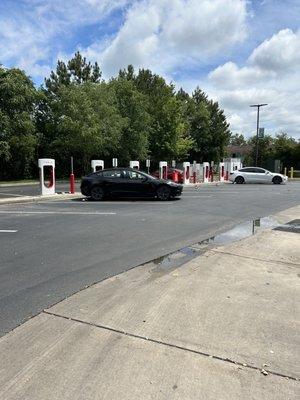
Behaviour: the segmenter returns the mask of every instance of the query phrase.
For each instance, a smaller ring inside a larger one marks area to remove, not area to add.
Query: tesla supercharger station
[[[129,167],[132,168],[139,170],[140,168],[140,162],[138,161],[130,161]]]
[[[224,158],[225,169],[225,173],[229,172],[228,173],[228,175],[232,172],[241,168],[242,168],[242,166],[241,159],[237,158],[226,158],[225,160]]]
[[[159,164],[159,179],[167,179],[168,173],[167,171],[168,165],[166,161],[160,161]]]
[[[209,163],[207,162],[203,162],[203,181],[204,183],[208,183],[209,181]]]
[[[118,167],[118,159],[117,158],[113,158],[112,161],[113,168],[114,167]]]
[[[38,162],[40,181],[40,191],[42,196],[49,195],[54,195],[55,193],[55,160],[53,159],[39,159]],[[46,181],[49,176],[49,180],[47,183]]]
[[[219,179],[222,183],[225,179],[225,164],[224,162],[220,162],[219,165]]]
[[[101,170],[105,169],[104,168],[104,160],[91,160],[91,167],[94,173],[95,172]]]
[[[186,184],[190,184],[190,182],[191,166],[189,162],[183,162],[183,183]]]

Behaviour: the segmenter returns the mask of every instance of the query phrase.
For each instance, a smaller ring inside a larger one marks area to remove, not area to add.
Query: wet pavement
[[[202,254],[209,249],[211,249],[219,245],[223,245],[235,242],[254,235],[264,229],[270,229],[285,230],[289,229],[294,231],[298,228],[299,224],[286,224],[282,225],[271,216],[256,219],[251,221],[247,221],[232,228],[232,229],[208,238],[194,244],[182,248],[177,251],[162,257],[158,257],[145,265],[155,265],[156,268],[163,270],[177,268],[196,257]]]

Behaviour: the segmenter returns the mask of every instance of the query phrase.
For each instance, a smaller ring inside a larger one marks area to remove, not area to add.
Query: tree
[[[188,131],[188,125],[184,117],[180,100],[176,98],[174,85],[168,85],[164,79],[148,70],[140,69],[137,75],[133,77],[134,82],[138,90],[148,98],[148,111],[151,116],[151,135],[149,141],[149,148],[151,157],[156,161],[164,159],[170,160],[171,158],[181,159],[185,158],[192,146],[193,142]]]
[[[127,164],[129,160],[143,160],[147,157],[149,145],[149,138],[151,131],[151,118],[147,110],[148,108],[148,104],[147,97],[138,91],[132,80],[128,80],[126,77],[119,74],[119,77],[110,81],[109,86],[114,92],[117,100],[117,107],[121,117],[126,121],[123,125],[117,154],[120,154],[120,161]]]
[[[228,143],[230,135],[229,126],[226,121],[226,118],[223,112],[219,107],[218,103],[207,99],[207,95],[198,88],[193,93],[190,99],[187,98],[186,94],[181,92],[179,96],[184,99],[185,104],[185,113],[189,126],[190,135],[194,142],[191,152],[191,157],[196,160],[203,162],[209,160],[219,161],[225,155],[225,147]]]
[[[24,178],[31,175],[33,166],[35,162],[35,158],[38,138],[37,140],[35,125],[35,106],[38,96],[37,92],[31,80],[23,71],[14,68],[8,69],[0,67],[0,160],[0,169],[2,178],[12,177],[17,178]]]
[[[77,161],[78,159],[84,168],[80,171],[87,173],[90,169],[90,160],[93,158],[104,158],[116,153],[120,142],[122,129],[126,121],[119,115],[115,93],[108,86],[105,82],[97,84],[89,83],[64,87],[59,88],[57,99],[52,102],[50,106],[52,115],[48,123],[49,125],[48,130],[56,132],[56,136],[52,140],[47,149],[47,154],[54,156],[63,164],[65,160],[69,161],[69,156],[74,156]],[[65,171],[67,169],[68,165],[64,165]]]
[[[289,137],[286,133],[282,132],[278,134],[277,134],[274,141],[273,148],[274,158],[277,159],[281,160],[282,164],[287,167],[289,167],[293,166],[295,161],[294,158],[294,152],[297,145],[297,143],[295,139],[291,137]]]
[[[243,134],[239,134],[237,133],[235,134],[231,134],[229,141],[230,146],[231,145],[238,146],[243,146],[247,144],[247,142]]]
[[[65,62],[58,60],[56,70],[57,72],[51,71],[50,77],[45,79],[45,85],[49,93],[57,93],[59,87],[64,86],[68,86],[71,84],[80,84],[89,82],[98,83],[101,77],[101,72],[98,63],[91,64],[91,62],[87,63],[86,58],[81,56],[80,52],[76,52],[74,57],[65,64]]]
[[[226,120],[223,110],[219,108],[218,102],[210,100],[208,103],[208,109],[210,114],[209,135],[209,149],[208,156],[210,160],[219,161],[223,158],[225,153],[225,149],[228,144],[231,133],[229,129],[229,125]]]
[[[270,135],[266,135],[262,138],[259,138],[258,147],[258,154],[257,165],[263,167],[267,165],[267,161],[274,157],[273,150],[274,138]],[[248,139],[248,144],[250,145],[252,149],[249,155],[245,160],[245,164],[249,165],[253,165],[255,164],[256,154],[256,135],[254,135],[254,136]]]

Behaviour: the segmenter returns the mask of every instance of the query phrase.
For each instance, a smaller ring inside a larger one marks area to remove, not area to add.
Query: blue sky
[[[131,63],[137,68],[144,67],[149,68],[190,92],[198,86],[204,90],[223,107],[234,132],[241,132],[248,136],[255,132],[255,111],[249,108],[250,103],[265,102],[269,104],[262,112],[262,124],[270,135],[282,131],[300,139],[300,94],[298,94],[300,83],[300,0],[279,1],[273,0],[64,0],[2,0],[0,4],[0,63],[7,67],[20,67],[39,85],[55,66],[57,59],[67,60],[79,49],[90,61],[99,61],[105,78],[115,75],[119,69]]]

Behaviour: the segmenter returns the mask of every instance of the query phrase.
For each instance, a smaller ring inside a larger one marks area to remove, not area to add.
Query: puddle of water
[[[165,271],[179,267],[188,261],[204,253],[207,249],[217,245],[229,244],[256,234],[259,230],[266,229],[273,229],[281,226],[276,220],[271,217],[265,217],[242,223],[225,232],[206,239],[193,245],[184,247],[176,252],[158,258],[149,263],[155,265],[154,272]]]
[[[208,239],[210,244],[214,243],[215,244],[226,244],[234,242],[245,238],[253,235],[262,229],[268,229],[278,227],[279,225],[277,221],[270,217],[264,217],[250,221],[240,224],[233,228],[225,232]]]
[[[275,228],[275,230],[283,231],[287,232],[300,233],[300,219],[296,219],[296,220],[289,221],[289,222],[283,225],[281,225]]]

